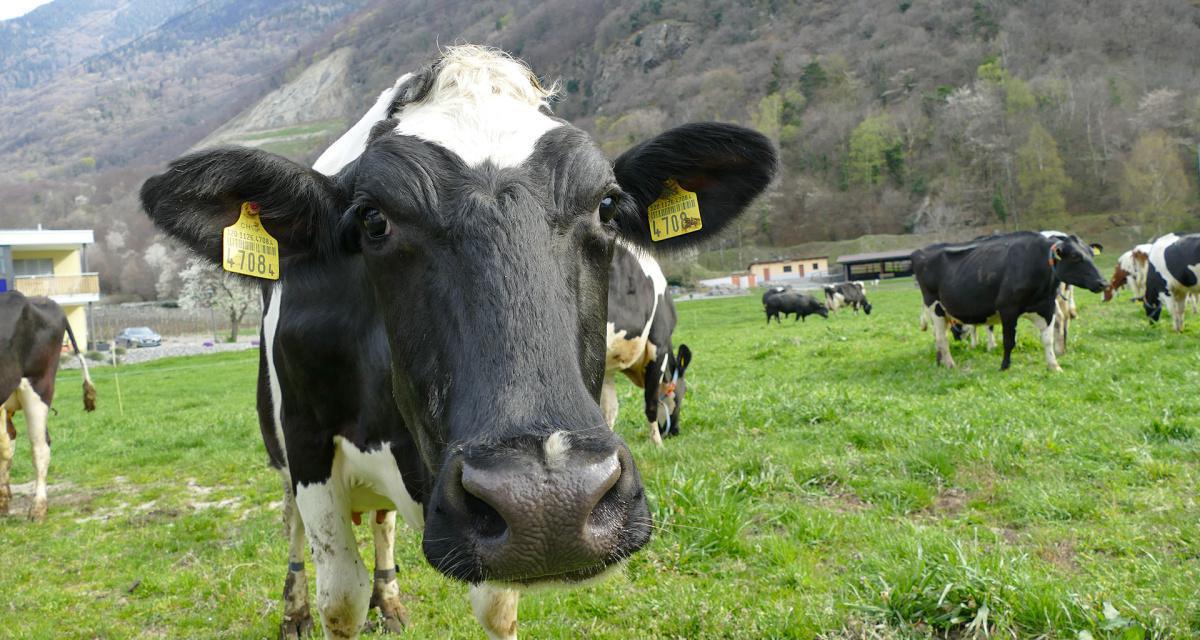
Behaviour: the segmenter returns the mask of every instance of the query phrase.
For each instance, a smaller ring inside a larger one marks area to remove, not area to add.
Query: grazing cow
[[[768,325],[772,318],[776,319],[777,324],[781,324],[780,313],[785,316],[790,313],[795,314],[797,319],[802,321],[809,315],[817,314],[824,318],[828,318],[828,312],[825,305],[808,295],[795,291],[787,291],[772,296],[766,300],[764,306]]]
[[[10,474],[13,452],[13,442],[17,434],[10,419],[15,411],[24,410],[35,471],[34,498],[28,515],[31,520],[42,521],[47,513],[47,475],[50,458],[50,439],[47,427],[47,420],[55,389],[56,374],[60,363],[64,333],[68,336],[74,353],[80,360],[83,378],[83,402],[86,411],[94,411],[96,394],[84,359],[80,354],[75,338],[63,310],[56,302],[44,297],[27,297],[19,292],[0,292],[0,514],[8,514],[11,499]]]
[[[599,402],[605,367],[604,323],[615,238],[663,253],[685,249],[729,225],[769,183],[776,167],[775,151],[765,136],[734,125],[700,123],[671,129],[607,162],[585,132],[550,114],[549,96],[526,66],[493,50],[466,46],[450,48],[432,66],[402,79],[310,170],[259,149],[217,148],[184,156],[142,186],[141,199],[147,213],[159,227],[214,263],[222,260],[222,233],[247,209],[278,242],[282,279],[272,286],[264,319],[260,387],[269,390],[271,423],[316,569],[317,604],[327,638],[354,638],[362,628],[370,601],[370,580],[358,552],[351,521],[355,512],[385,512],[383,535],[392,510],[423,531],[423,555],[438,572],[471,585],[472,609],[490,638],[514,638],[519,586],[574,584],[602,575],[646,544],[652,527],[638,471],[624,442],[605,426]],[[703,228],[652,243],[648,210],[673,182],[695,194]],[[400,417],[374,415],[380,396],[393,399]]]
[[[1146,314],[1154,323],[1159,320],[1164,305],[1169,308],[1175,331],[1182,333],[1187,300],[1190,295],[1200,293],[1200,234],[1183,235],[1169,234],[1155,240],[1149,253],[1149,266],[1143,305]]]
[[[1052,240],[1033,232],[1018,232],[978,238],[966,244],[934,244],[912,253],[913,268],[934,328],[938,363],[954,368],[947,340],[947,326],[951,319],[967,324],[986,324],[998,317],[1002,326],[1004,350],[1001,371],[1009,368],[1015,340],[1017,319],[1027,313],[1041,334],[1048,366],[1053,370],[1060,370],[1055,355],[1054,321],[1060,283],[1074,284],[1098,293],[1106,284],[1092,261],[1092,249],[1073,236],[1064,240]]]
[[[834,285],[826,285],[824,289],[826,298],[826,304],[829,310],[836,310],[845,305],[849,305],[857,313],[860,307],[868,316],[871,312],[872,307],[866,298],[864,285],[858,281],[841,283]]]
[[[1116,291],[1129,284],[1134,295],[1133,301],[1140,301],[1144,298],[1147,278],[1151,243],[1138,245],[1120,256],[1109,284],[1105,287],[1103,301],[1108,302],[1113,298]]]
[[[769,298],[775,295],[791,290],[791,285],[785,285],[783,286],[774,286],[769,288],[763,293],[762,300],[764,307],[767,305]]]
[[[673,353],[672,336],[677,320],[675,308],[667,289],[665,276],[656,260],[644,251],[629,248],[618,241],[610,269],[605,375],[601,395],[601,405],[607,425],[611,428],[615,425],[619,406],[615,386],[615,373],[622,372],[637,386],[644,389],[644,409],[652,442],[661,446],[663,436],[678,435],[680,412],[686,392],[685,374],[692,357],[687,345],[680,345],[678,353]]]

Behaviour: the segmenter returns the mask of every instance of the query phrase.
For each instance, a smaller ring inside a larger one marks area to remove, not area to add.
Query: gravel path
[[[165,357],[186,356],[229,351],[238,351],[257,348],[258,335],[256,331],[248,335],[240,335],[237,343],[212,342],[211,335],[195,335],[163,337],[163,344],[158,347],[132,348],[127,350],[125,354],[118,357],[122,365],[132,364],[150,361]],[[111,366],[111,352],[104,352],[105,361],[88,360],[89,367],[104,366]],[[79,368],[78,358],[70,357],[62,360],[61,368],[68,369]],[[212,346],[204,346],[206,341]]]

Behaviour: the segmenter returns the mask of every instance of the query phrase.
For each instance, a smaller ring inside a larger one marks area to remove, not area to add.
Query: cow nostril
[[[503,537],[508,530],[508,524],[496,509],[486,502],[467,491],[465,495],[464,506],[472,528],[481,539],[497,539]]]
[[[587,527],[594,533],[602,533],[610,530],[619,524],[622,516],[620,489],[620,483],[615,481],[601,497],[587,517],[586,522]]]

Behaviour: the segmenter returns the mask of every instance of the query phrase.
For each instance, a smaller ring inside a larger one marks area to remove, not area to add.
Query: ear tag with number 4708
[[[224,228],[222,237],[223,243],[222,264],[224,271],[271,280],[278,280],[280,272],[278,243],[262,226],[259,215],[260,211],[259,204],[252,202],[242,202],[239,218],[234,224]]]
[[[649,205],[648,214],[652,240],[656,242],[701,230],[702,224],[697,195],[679,185],[675,179],[671,178],[666,181],[663,192],[659,199]]]

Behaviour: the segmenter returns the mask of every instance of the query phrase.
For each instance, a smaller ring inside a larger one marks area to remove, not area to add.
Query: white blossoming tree
[[[230,322],[230,331],[228,341],[233,342],[237,340],[240,323],[248,311],[261,302],[258,291],[238,278],[196,258],[189,258],[186,268],[178,274],[182,284],[179,300],[180,307],[194,309],[212,309],[226,315]]]

